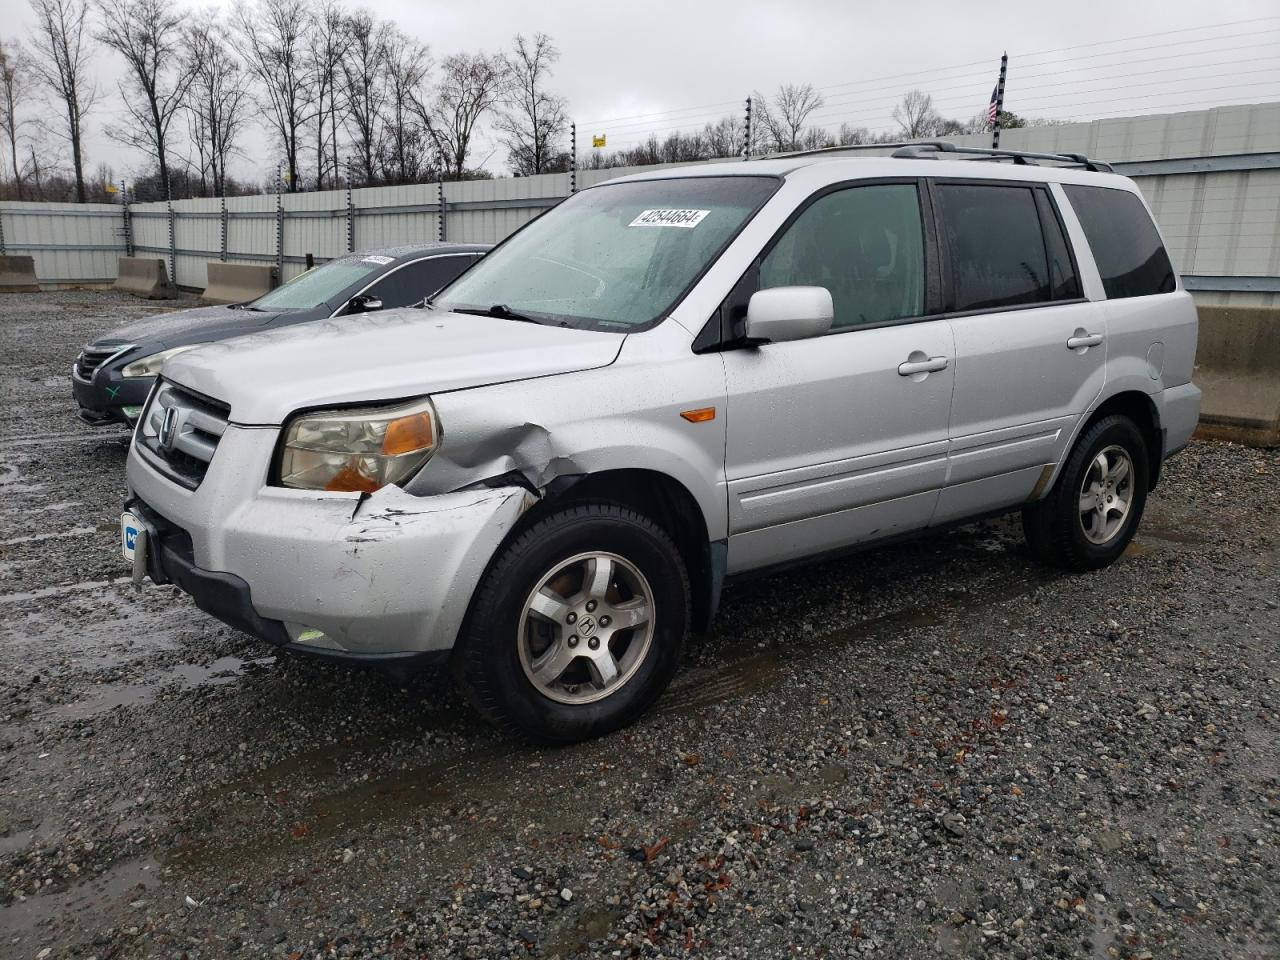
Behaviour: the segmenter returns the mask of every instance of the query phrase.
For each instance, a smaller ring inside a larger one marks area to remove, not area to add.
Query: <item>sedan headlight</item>
[[[403,482],[425,464],[436,448],[439,438],[437,419],[430,399],[425,399],[403,406],[314,412],[295,417],[286,426],[278,473],[280,485],[306,489],[372,492],[386,485]]]
[[[165,362],[169,359],[178,354],[194,348],[198,343],[171,348],[148,356],[132,362],[126,365],[121,372],[122,376],[126,378],[154,377],[159,375]]]

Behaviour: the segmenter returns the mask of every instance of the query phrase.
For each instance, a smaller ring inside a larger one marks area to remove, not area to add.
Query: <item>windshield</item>
[[[336,295],[351,285],[365,278],[372,278],[383,271],[387,265],[394,262],[394,258],[374,255],[367,255],[359,258],[346,258],[321,265],[303,273],[254,301],[248,306],[263,310],[297,310],[310,309],[327,303]]]
[[[718,255],[747,220],[780,185],[774,177],[712,176],[607,184],[578,193],[533,222],[486,257],[440,294],[435,306],[450,309],[519,314],[532,319],[606,330],[638,327],[659,320]]]

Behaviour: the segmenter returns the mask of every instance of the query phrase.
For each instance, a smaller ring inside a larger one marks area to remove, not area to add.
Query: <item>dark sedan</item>
[[[165,360],[184,349],[267,329],[339,316],[412,305],[445,286],[490,248],[485,244],[434,243],[382,249],[345,256],[314,268],[249,303],[200,307],[155,315],[115,330],[87,345],[72,366],[72,387],[80,418],[93,426],[114,423],[133,424]]]

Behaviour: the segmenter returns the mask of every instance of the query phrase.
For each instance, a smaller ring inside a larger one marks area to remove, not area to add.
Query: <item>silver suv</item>
[[[1189,442],[1201,397],[1191,382],[1198,319],[1133,182],[1081,157],[948,159],[915,146],[890,159],[812,155],[652,172],[583,190],[516,233],[422,308],[316,323],[196,348],[168,364],[135,430],[122,539],[136,577],[178,584],[209,614],[289,650],[393,664],[448,655],[477,708],[503,728],[570,742],[620,727],[652,705],[675,672],[687,633],[708,628],[726,578],[1017,509],[1036,556],[1073,571],[1112,563],[1132,537],[1165,459]]]

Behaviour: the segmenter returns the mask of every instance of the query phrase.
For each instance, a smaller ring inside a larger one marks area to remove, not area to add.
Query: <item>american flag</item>
[[[997,119],[998,111],[998,93],[999,85],[993,88],[987,112],[987,121],[988,125],[993,125]]]

